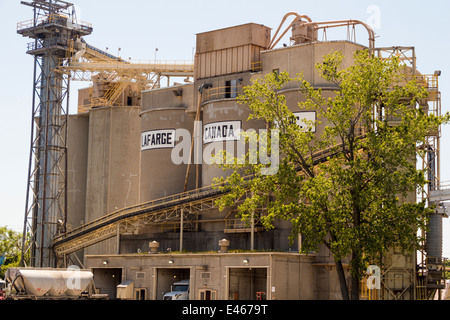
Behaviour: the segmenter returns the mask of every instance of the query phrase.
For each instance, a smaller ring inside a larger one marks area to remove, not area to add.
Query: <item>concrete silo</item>
[[[190,138],[194,125],[194,116],[187,112],[193,88],[192,84],[163,89],[153,90],[143,93],[143,110],[140,115],[141,119],[141,184],[140,189],[141,201],[145,202],[180,193],[184,191],[184,187],[187,167],[186,154],[189,150],[189,146],[181,151],[185,154],[176,153],[172,158],[172,152],[178,143],[190,146]],[[192,189],[194,185],[193,179],[189,179],[188,189]]]

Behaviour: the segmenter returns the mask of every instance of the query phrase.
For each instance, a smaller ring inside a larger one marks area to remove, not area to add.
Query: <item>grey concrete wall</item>
[[[185,107],[189,108],[193,107],[195,100],[196,89],[194,88],[194,84],[186,84],[184,85],[178,85],[166,88],[161,88],[142,92],[142,111],[168,108],[175,107]],[[177,92],[177,95],[173,92]]]
[[[140,166],[140,107],[107,107],[90,110],[89,137],[86,197],[86,222],[92,221],[117,210],[139,203],[140,188],[139,184]],[[85,249],[89,253],[117,253],[116,239],[111,239]]]
[[[68,119],[67,163],[67,224],[67,230],[71,230],[85,224],[86,192],[87,168],[88,157],[87,153],[89,132],[89,117],[86,113],[79,115],[70,115]],[[76,253],[78,259],[82,262],[84,254],[84,249]]]
[[[139,173],[140,158],[139,154],[140,128],[140,120],[139,116],[140,108],[136,107],[110,107],[94,109],[90,112],[89,133],[88,168],[87,189],[86,220],[91,221],[119,209],[139,203]]]
[[[184,272],[183,277],[187,276],[187,270],[191,284],[190,293],[190,300],[200,300],[200,291],[206,289],[217,291],[218,300],[228,300],[236,297],[240,299],[256,299],[250,292],[258,290],[265,291],[267,299],[290,300],[309,300],[314,299],[314,287],[313,282],[315,270],[313,266],[314,256],[284,253],[258,253],[244,252],[240,253],[177,254],[145,254],[123,255],[95,255],[87,256],[87,267],[95,270],[122,268],[122,281],[129,280],[134,282],[135,287],[147,289],[148,300],[162,299],[160,290],[163,283],[165,289],[169,280],[175,281],[173,275],[180,276],[180,270]],[[253,283],[244,278],[239,285],[239,274],[248,275],[250,268],[257,270]],[[104,261],[108,261],[105,267]]]
[[[309,82],[316,87],[325,87],[330,86],[330,83],[323,79],[318,73],[315,68],[316,64],[322,61],[324,56],[332,51],[340,51],[344,54],[344,59],[342,63],[342,68],[348,68],[353,62],[353,56],[356,50],[362,49],[366,47],[357,44],[345,41],[334,41],[330,42],[320,42],[309,44],[304,44],[262,52],[263,75],[270,73],[277,69],[281,72],[285,71],[289,73],[291,77],[295,77],[302,72],[305,80]]]
[[[70,115],[68,121],[67,162],[67,190],[68,202],[67,204],[68,208],[67,217],[68,228],[71,229],[78,227],[84,224],[85,220],[86,192],[87,166],[88,158],[87,154],[89,131],[89,119],[88,115]]]

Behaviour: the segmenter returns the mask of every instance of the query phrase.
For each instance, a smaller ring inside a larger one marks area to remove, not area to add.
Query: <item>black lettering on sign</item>
[[[241,121],[225,121],[223,122],[217,122],[204,125],[203,137],[203,141],[205,144],[213,142],[217,142],[235,140],[239,140],[240,138],[241,125]]]
[[[143,132],[141,136],[141,151],[153,149],[166,148],[173,148],[175,140],[175,129],[163,129],[159,130],[155,130]]]

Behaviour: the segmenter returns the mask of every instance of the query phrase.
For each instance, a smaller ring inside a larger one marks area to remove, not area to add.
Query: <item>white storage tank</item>
[[[79,296],[82,292],[86,290],[89,285],[93,280],[93,275],[91,271],[75,269],[45,269],[23,268],[9,268],[6,273],[7,282],[13,284],[13,288],[19,291],[24,292],[28,295],[39,297],[48,296],[52,297],[69,296]]]

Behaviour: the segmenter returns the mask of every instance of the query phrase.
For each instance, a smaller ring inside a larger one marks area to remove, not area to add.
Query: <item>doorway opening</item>
[[[93,269],[93,273],[95,281],[95,286],[99,294],[108,294],[109,299],[117,299],[117,287],[122,281],[122,268],[97,268]]]
[[[156,300],[163,300],[164,294],[170,292],[172,287],[174,283],[184,280],[190,280],[190,268],[158,268],[157,271],[156,294]]]
[[[267,268],[229,268],[228,297],[229,300],[254,300],[265,299],[266,295],[267,287]]]

